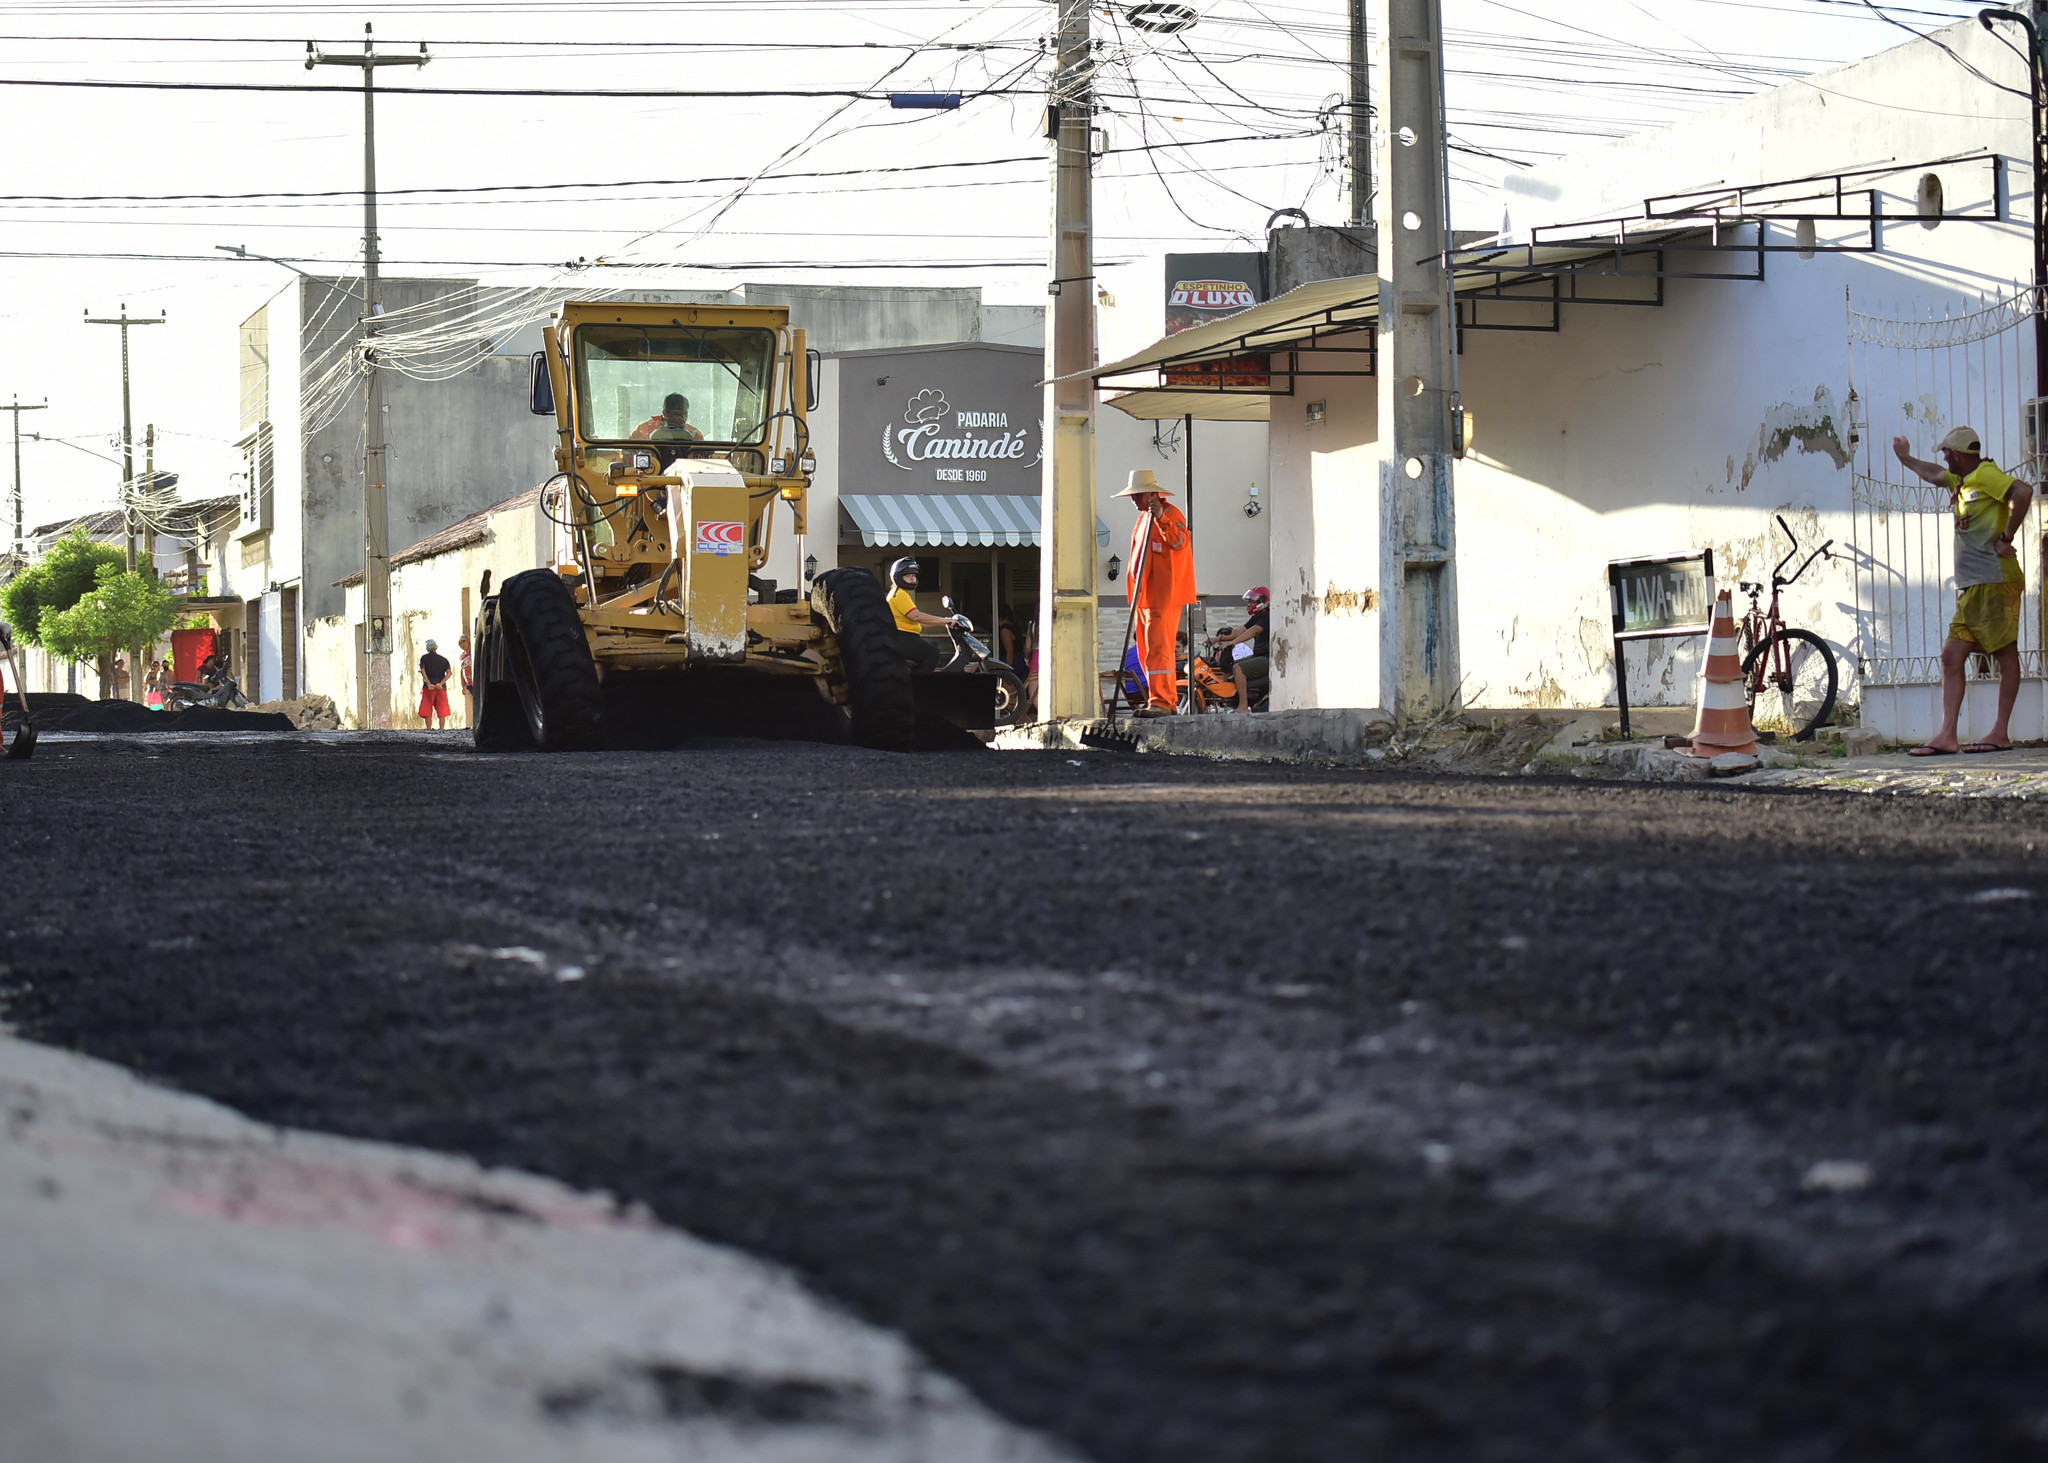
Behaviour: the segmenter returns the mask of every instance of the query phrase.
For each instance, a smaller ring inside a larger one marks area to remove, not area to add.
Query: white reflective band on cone
[[[1748,703],[1747,694],[1741,682],[1708,681],[1705,685],[1700,709],[1711,711],[1727,711],[1742,710],[1746,715]]]

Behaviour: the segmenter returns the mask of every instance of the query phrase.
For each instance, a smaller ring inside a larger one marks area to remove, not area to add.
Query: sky
[[[120,331],[83,322],[121,309],[167,321],[131,332],[134,422],[158,426],[158,467],[178,472],[186,499],[236,491],[236,325],[292,278],[281,265],[225,258],[223,244],[334,274],[361,268],[362,104],[355,69],[304,66],[308,45],[359,55],[366,22],[384,53],[430,53],[429,65],[380,68],[377,137],[385,270],[508,283],[712,290],[751,281],[978,285],[989,303],[1044,304],[1050,178],[1042,118],[1054,5],[1043,0],[391,0],[10,0],[0,11],[0,124],[12,140],[0,204],[0,399],[35,403],[21,455],[28,526],[113,505],[120,475]],[[1110,150],[1095,175],[1104,352],[1142,345],[1159,332],[1165,252],[1258,249],[1274,209],[1304,208],[1318,224],[1345,219],[1338,109],[1346,83],[1348,0],[1193,0],[1197,25],[1171,38],[1135,29],[1122,4],[1097,8],[1099,121]],[[1454,219],[1460,227],[1498,227],[1497,184],[1503,172],[1643,130],[1901,43],[1975,13],[1976,3],[1799,0],[1444,0]],[[961,91],[957,111],[891,111],[885,92]],[[399,95],[405,87],[554,95]],[[151,83],[136,89],[38,86],[58,82]]]

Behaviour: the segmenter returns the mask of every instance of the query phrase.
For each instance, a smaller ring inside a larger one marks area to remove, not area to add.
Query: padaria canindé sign
[[[1025,462],[1032,449],[1037,423],[1013,427],[1008,411],[954,410],[941,388],[929,387],[912,394],[899,422],[884,424],[881,440],[883,455],[892,466],[904,471],[915,471],[915,464],[940,461]],[[962,481],[941,475],[939,481]],[[1032,454],[1028,461],[1038,462],[1039,454]],[[965,481],[986,481],[985,475]]]
[[[842,357],[839,378],[841,491],[856,493],[983,492],[1036,495],[1041,485],[1043,450],[1042,414],[1044,357],[1037,351],[991,342],[861,352]]]

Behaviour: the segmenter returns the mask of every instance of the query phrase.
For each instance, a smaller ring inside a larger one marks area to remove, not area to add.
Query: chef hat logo
[[[905,420],[913,425],[940,420],[948,410],[948,403],[942,390],[937,388],[928,388],[917,393],[910,398],[904,416]]]

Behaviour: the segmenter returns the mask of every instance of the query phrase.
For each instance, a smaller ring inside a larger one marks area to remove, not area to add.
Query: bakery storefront
[[[884,570],[896,557],[913,556],[920,562],[920,605],[936,613],[943,594],[985,631],[1002,615],[1020,627],[1035,621],[1039,591],[1040,497],[1044,443],[1040,351],[1010,346],[972,343],[848,353],[838,357],[838,563]]]

